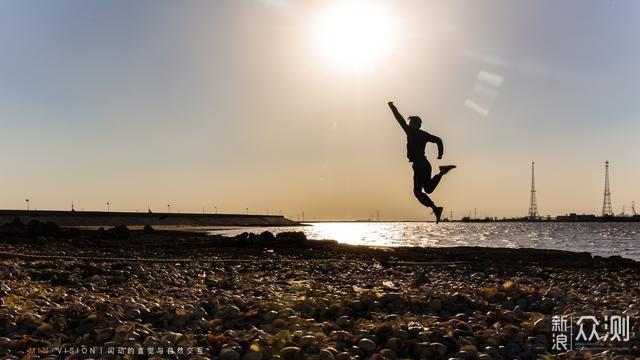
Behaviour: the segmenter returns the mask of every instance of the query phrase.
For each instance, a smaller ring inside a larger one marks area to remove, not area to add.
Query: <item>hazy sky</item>
[[[404,115],[421,115],[425,129],[445,140],[444,159],[433,164],[457,164],[432,197],[458,218],[477,208],[478,216],[524,216],[528,210],[531,161],[536,161],[539,212],[543,214],[601,212],[605,160],[611,160],[612,202],[616,213],[640,198],[640,166],[638,162],[640,71],[640,1],[370,1],[353,4],[347,1],[86,1],[5,1],[0,4],[0,208],[23,208],[28,197],[34,209],[68,209],[73,199],[77,208],[103,210],[109,200],[112,210],[165,210],[168,203],[177,211],[240,212],[275,213],[281,210],[292,219],[304,211],[307,219],[365,219],[378,209],[383,219],[432,219],[431,213],[412,197],[411,167],[405,156],[405,137],[385,104],[392,99]],[[435,147],[429,147],[429,156],[435,159]]]

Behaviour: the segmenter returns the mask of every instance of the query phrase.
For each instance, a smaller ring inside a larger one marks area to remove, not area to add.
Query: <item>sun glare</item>
[[[370,64],[380,59],[388,50],[391,37],[391,28],[388,13],[378,4],[368,1],[343,1],[335,4],[324,13],[319,20],[316,30],[318,43],[325,55],[340,65],[351,66],[360,66]]]

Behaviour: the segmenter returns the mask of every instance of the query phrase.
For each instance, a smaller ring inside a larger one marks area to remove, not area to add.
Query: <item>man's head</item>
[[[413,128],[418,129],[421,127],[422,121],[420,117],[416,116],[411,116],[407,119],[409,119],[409,126]]]

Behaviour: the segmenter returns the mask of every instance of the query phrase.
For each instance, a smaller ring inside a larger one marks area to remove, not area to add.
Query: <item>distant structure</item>
[[[535,167],[535,162],[532,162],[532,165],[531,170],[532,168],[531,177],[531,193],[529,210],[528,217],[533,220],[534,219],[538,219],[539,217],[537,206],[536,194],[535,185],[535,170],[534,165]]]
[[[613,216],[613,214],[611,202],[609,182],[609,162],[608,159],[605,163],[605,181],[604,196],[603,203],[602,216]]]

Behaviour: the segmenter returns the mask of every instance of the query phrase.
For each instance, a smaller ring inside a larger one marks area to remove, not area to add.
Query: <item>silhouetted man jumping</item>
[[[439,166],[440,172],[432,178],[431,175],[432,169],[431,165],[427,159],[425,152],[427,143],[436,143],[438,150],[438,159],[441,159],[443,154],[443,143],[440,138],[420,129],[422,122],[419,116],[410,116],[408,124],[392,102],[388,103],[396,119],[406,134],[407,138],[407,157],[412,164],[413,172],[413,191],[415,196],[423,205],[432,209],[436,218],[436,223],[439,222],[443,211],[443,207],[437,207],[427,194],[432,193],[435,189],[443,176],[457,166],[454,165]]]

